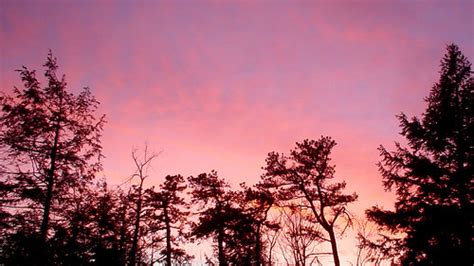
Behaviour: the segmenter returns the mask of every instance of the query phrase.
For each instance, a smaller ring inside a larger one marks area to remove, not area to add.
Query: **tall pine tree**
[[[5,211],[10,214],[15,213],[16,217],[10,221],[19,221],[16,228],[9,228],[10,232],[16,231],[16,234],[26,228],[29,241],[35,239],[40,248],[33,248],[28,251],[41,250],[35,263],[47,264],[48,240],[50,236],[52,217],[60,217],[62,197],[70,193],[73,187],[82,187],[92,179],[97,171],[101,169],[101,150],[100,139],[105,117],[96,118],[96,111],[99,104],[87,87],[76,95],[67,90],[65,76],[57,75],[58,63],[50,52],[44,65],[47,84],[42,88],[35,71],[24,67],[18,71],[23,83],[23,89],[15,88],[10,95],[0,95],[0,148],[2,152],[2,174],[0,190],[8,200],[9,208],[15,208],[13,212]],[[22,257],[26,257],[26,252]]]
[[[341,231],[341,235],[350,223],[350,216],[347,210],[347,205],[357,199],[357,194],[344,194],[346,182],[330,182],[334,178],[335,170],[335,166],[331,164],[331,150],[337,143],[329,137],[322,137],[318,140],[305,140],[301,143],[296,143],[296,148],[290,152],[290,156],[274,152],[269,153],[266,161],[267,165],[263,168],[265,171],[259,186],[266,188],[273,191],[279,201],[291,203],[293,201],[303,199],[299,207],[308,210],[312,213],[313,221],[320,224],[325,233],[325,237],[331,245],[331,248],[334,261],[334,265],[339,266],[340,262],[337,245],[338,227],[344,219],[348,221]]]
[[[160,256],[157,261],[163,263],[167,266],[178,264],[182,261],[187,261],[191,259],[191,256],[187,255],[184,249],[180,248],[180,241],[185,235],[184,227],[189,214],[186,210],[188,205],[182,195],[181,195],[186,188],[185,179],[180,175],[168,175],[160,186],[158,192],[153,188],[146,190],[146,198],[145,203],[150,207],[151,219],[150,231],[159,235],[163,239],[165,243],[164,247],[160,251]]]
[[[402,130],[400,134],[408,140],[406,146],[396,143],[396,151],[387,151],[382,145],[379,149],[382,159],[379,166],[385,188],[389,190],[395,187],[397,197],[394,211],[389,211],[374,207],[367,211],[368,217],[392,233],[402,233],[403,237],[393,241],[395,248],[401,253],[401,262],[405,265],[472,265],[473,261],[472,237],[473,217],[472,203],[474,167],[474,91],[471,64],[455,44],[447,46],[447,53],[441,61],[440,79],[433,87],[426,100],[428,107],[420,118],[414,117],[410,119],[403,113],[398,116]]]

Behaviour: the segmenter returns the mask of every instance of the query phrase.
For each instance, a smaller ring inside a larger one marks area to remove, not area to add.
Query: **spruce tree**
[[[447,46],[447,52],[441,62],[440,80],[433,86],[429,95],[425,100],[428,106],[421,118],[415,117],[409,120],[405,114],[399,115],[401,134],[407,141],[406,145],[396,144],[395,151],[389,151],[381,145],[379,149],[382,157],[379,167],[385,188],[389,190],[394,188],[397,196],[394,210],[390,211],[375,207],[367,211],[368,218],[379,224],[382,228],[402,237],[391,240],[401,256],[401,262],[405,265],[470,265],[474,262],[472,257],[473,251],[472,246],[473,210],[472,205],[474,166],[474,91],[471,64],[455,44]]]

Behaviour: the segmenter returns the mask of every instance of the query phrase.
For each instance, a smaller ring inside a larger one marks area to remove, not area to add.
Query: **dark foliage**
[[[267,231],[279,226],[278,224],[268,220],[268,216],[271,209],[275,204],[275,196],[269,191],[258,187],[256,188],[248,187],[244,184],[240,184],[243,190],[238,198],[240,207],[247,218],[243,220],[252,227],[252,231],[247,236],[248,240],[242,241],[248,248],[247,253],[250,255],[249,258],[252,265],[265,265],[269,263],[264,255],[268,247],[268,243],[263,240],[263,234]]]
[[[303,199],[305,199],[299,207],[312,212],[314,221],[320,224],[326,233],[332,248],[332,252],[335,265],[340,265],[336,240],[336,230],[338,218],[345,216],[349,218],[346,208],[347,204],[357,200],[357,194],[347,195],[342,193],[346,185],[345,182],[335,183],[329,183],[328,181],[334,178],[335,168],[330,162],[330,155],[332,148],[337,144],[330,137],[322,137],[318,140],[305,140],[301,143],[296,143],[296,148],[290,152],[289,156],[273,152],[269,153],[266,160],[267,164],[264,168],[265,173],[262,177],[261,187],[274,190],[280,201],[287,202]]]
[[[212,237],[216,243],[216,252],[219,265],[260,265],[264,262],[262,261],[263,247],[261,237],[261,231],[266,219],[266,214],[271,206],[273,200],[268,195],[261,191],[259,192],[247,188],[241,192],[230,191],[227,183],[218,177],[215,171],[208,174],[204,173],[197,176],[189,178],[189,183],[192,190],[191,192],[193,200],[200,203],[199,212],[199,221],[192,226],[192,235],[197,238],[203,238]]]
[[[59,238],[63,230],[60,220],[71,214],[61,211],[71,198],[75,188],[83,188],[101,168],[100,160],[101,156],[100,138],[105,117],[96,118],[95,114],[98,104],[88,88],[83,89],[78,95],[68,92],[66,86],[65,76],[58,77],[56,60],[50,52],[44,65],[46,70],[44,75],[48,84],[42,88],[35,71],[24,67],[18,71],[25,87],[21,89],[15,88],[11,96],[3,94],[0,98],[0,148],[3,152],[1,185],[2,203],[2,235],[7,237],[16,235],[16,242],[29,239],[25,246],[37,245],[34,250],[42,250],[36,254],[22,254],[22,260],[30,260],[41,264],[54,263],[56,255],[48,254],[50,248],[54,251],[56,243],[52,238]],[[2,258],[14,264],[14,255],[2,251]],[[18,248],[27,251],[22,243]],[[79,227],[83,225],[75,223],[69,225]]]
[[[153,188],[146,190],[146,204],[149,209],[150,221],[150,230],[158,243],[161,239],[165,242],[165,246],[159,250],[160,256],[155,260],[169,266],[189,261],[192,257],[186,254],[185,250],[179,247],[183,242],[185,235],[185,227],[189,213],[187,210],[188,206],[181,194],[187,187],[185,183],[185,179],[180,175],[176,175],[172,176],[168,175],[160,186],[157,192]]]
[[[474,86],[471,68],[471,64],[456,45],[448,45],[446,54],[441,62],[440,79],[433,87],[426,100],[428,107],[420,118],[414,117],[410,119],[403,113],[399,116],[401,135],[407,139],[407,145],[396,144],[396,151],[388,152],[382,145],[379,149],[382,159],[378,166],[386,189],[395,189],[397,197],[394,211],[389,211],[374,207],[366,212],[368,217],[392,233],[400,233],[405,236],[395,241],[394,247],[401,255],[401,262],[405,265],[472,265],[473,261],[472,235],[473,219],[472,197],[473,193],[474,161]]]
[[[240,216],[241,212],[233,207],[233,194],[228,191],[229,185],[223,179],[219,179],[217,172],[213,171],[210,174],[204,173],[197,176],[188,178],[189,184],[192,190],[191,194],[193,201],[198,201],[201,205],[199,208],[199,221],[192,226],[192,235],[198,238],[207,237],[213,237],[217,243],[217,258],[220,266],[229,265],[230,258],[228,253],[225,249],[226,243],[231,241],[230,231],[236,224],[233,222],[239,219],[234,216]],[[249,229],[243,228],[241,232]]]

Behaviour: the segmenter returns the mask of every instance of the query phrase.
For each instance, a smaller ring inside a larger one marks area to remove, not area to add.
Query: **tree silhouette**
[[[321,255],[329,255],[326,253],[318,252],[317,249],[318,245],[325,240],[322,234],[318,224],[312,221],[312,214],[306,210],[302,210],[296,206],[290,206],[280,209],[281,223],[282,230],[279,242],[282,254],[287,264],[300,266],[311,265],[315,262],[320,264],[318,256]]]
[[[275,215],[275,212],[271,212],[267,218],[269,222],[270,226],[263,231],[263,240],[266,244],[266,250],[263,251],[266,265],[273,265],[277,260],[274,256],[276,247],[283,230],[281,225],[282,219],[281,215]]]
[[[51,211],[62,203],[57,199],[62,195],[69,193],[70,187],[81,186],[92,179],[97,171],[101,169],[100,159],[101,155],[100,137],[104,123],[104,116],[96,118],[95,113],[99,103],[95,99],[88,88],[84,88],[77,96],[66,90],[65,76],[58,77],[57,72],[58,67],[57,62],[50,52],[44,65],[46,70],[44,75],[48,82],[45,87],[41,87],[34,71],[24,67],[18,71],[24,86],[22,89],[14,88],[12,96],[2,95],[0,99],[1,110],[0,117],[0,145],[4,153],[4,177],[1,188],[8,198],[12,199],[9,203],[19,208],[26,207],[25,211],[34,210],[38,215],[38,208],[41,212],[40,221],[31,221],[39,228],[38,243],[45,253],[48,249],[47,242],[49,235]],[[43,253],[40,258],[42,263],[46,263],[47,254]],[[28,215],[34,214],[30,211]]]
[[[447,53],[441,61],[440,79],[433,87],[429,95],[425,100],[428,106],[420,118],[414,117],[409,120],[405,114],[398,115],[402,134],[407,140],[407,146],[396,143],[396,151],[388,152],[382,145],[379,149],[382,159],[378,166],[383,178],[383,183],[387,191],[395,187],[397,197],[394,211],[389,211],[374,207],[366,212],[368,217],[392,233],[405,233],[403,237],[393,240],[395,247],[401,255],[401,262],[405,265],[472,265],[473,261],[472,237],[473,219],[472,197],[473,193],[474,159],[474,85],[472,76],[471,64],[455,44],[447,46]]]
[[[268,221],[268,214],[274,204],[275,199],[274,198],[270,191],[257,187],[247,187],[243,182],[241,186],[243,190],[237,199],[240,199],[240,207],[247,217],[244,221],[252,223],[253,231],[251,234],[250,239],[244,244],[252,248],[248,251],[252,254],[251,262],[257,266],[264,265],[265,263],[265,242],[263,238],[263,234],[265,230],[276,228],[277,224]]]
[[[385,239],[380,237],[382,233],[378,230],[378,226],[370,220],[357,218],[355,220],[355,228],[357,244],[354,252],[356,256],[354,266],[362,266],[368,263],[372,265],[380,266],[384,261],[391,261],[393,265],[397,254],[393,253],[394,249],[391,247],[391,243],[385,241]]]
[[[126,260],[121,256],[120,239],[120,220],[121,216],[119,210],[119,199],[120,195],[119,191],[110,190],[105,180],[101,180],[92,192],[94,193],[92,201],[91,219],[92,223],[91,228],[91,248],[93,256],[93,260],[96,265],[126,265]]]
[[[188,178],[189,184],[192,189],[191,193],[193,201],[201,204],[198,207],[199,221],[192,226],[192,235],[198,238],[213,237],[217,243],[217,258],[220,266],[231,265],[255,265],[255,219],[243,208],[245,200],[242,193],[231,191],[229,186],[225,181],[217,176],[217,172],[213,171],[210,173],[204,173],[197,176]]]
[[[151,213],[150,218],[152,221],[151,230],[153,234],[162,231],[164,231],[165,248],[161,250],[161,254],[165,257],[157,260],[160,262],[164,261],[166,266],[171,266],[173,261],[179,262],[182,260],[189,260],[191,257],[186,254],[185,250],[179,247],[178,237],[184,237],[184,226],[188,217],[189,212],[185,210],[188,206],[184,199],[180,194],[187,188],[184,178],[180,175],[169,176],[169,175],[165,177],[165,181],[159,186],[159,190],[148,189],[146,193],[147,197],[146,201]],[[176,231],[175,235],[172,231]]]
[[[257,185],[249,187],[242,183],[240,189],[234,190],[215,171],[189,177],[187,185],[182,175],[167,176],[158,188],[147,188],[145,183],[150,165],[157,155],[148,153],[147,146],[140,157],[135,150],[132,155],[136,170],[128,181],[136,181],[125,190],[109,188],[105,179],[93,182],[102,167],[100,139],[105,119],[96,115],[98,103],[87,87],[77,95],[67,91],[65,76],[57,76],[58,63],[50,52],[44,65],[46,85],[42,87],[35,71],[24,67],[18,71],[23,84],[23,89],[16,88],[9,94],[0,94],[0,265],[144,265],[159,262],[168,266],[187,264],[192,259],[180,245],[186,241],[213,238],[215,255],[207,261],[214,266],[216,260],[220,266],[235,265],[272,265],[278,258],[272,258],[274,248],[279,243],[287,264],[304,265],[318,262],[319,255],[332,255],[335,265],[340,266],[337,239],[352,222],[346,206],[357,199],[357,194],[344,194],[345,182],[334,182],[335,166],[331,164],[330,154],[336,143],[329,137],[300,142],[288,155],[273,152],[269,153],[261,180]],[[426,99],[427,107],[421,117],[408,118],[402,112],[398,117],[406,144],[395,143],[395,151],[389,151],[380,145],[381,160],[378,165],[386,190],[395,189],[397,197],[394,210],[384,210],[377,206],[366,211],[368,219],[359,223],[356,264],[372,263],[379,264],[383,261],[398,262],[403,265],[472,265],[474,250],[472,246],[474,154],[474,86],[470,62],[453,43],[441,61],[440,77]],[[317,251],[317,245],[323,242],[330,243],[331,252]],[[192,205],[185,202],[183,194],[189,185]],[[191,210],[196,211],[197,219],[186,224]],[[282,214],[273,220],[278,209]],[[376,225],[377,233],[373,232],[372,222]]]
[[[231,203],[224,211],[226,228],[225,232],[226,238],[225,244],[226,244],[225,250],[231,265],[265,265],[264,251],[266,250],[266,244],[263,240],[262,235],[263,232],[274,225],[267,220],[268,213],[273,204],[274,200],[272,196],[269,192],[259,188],[248,187],[242,182],[240,190],[229,191]]]
[[[94,226],[92,218],[93,208],[95,206],[90,203],[95,201],[95,192],[92,187],[88,186],[82,187],[72,187],[67,194],[59,198],[63,202],[62,209],[54,212],[60,214],[62,219],[56,221],[51,223],[51,227],[54,233],[50,238],[51,251],[49,255],[51,264],[55,265],[59,264],[76,265],[85,264],[93,259],[89,251],[92,247],[92,233]]]
[[[130,256],[129,248],[131,245],[132,234],[129,228],[133,226],[133,204],[134,203],[131,195],[132,189],[131,186],[127,192],[120,190],[116,192],[116,196],[118,200],[117,215],[118,219],[119,235],[118,237],[119,241],[118,247],[120,255],[120,259],[125,265],[129,260],[129,254]]]
[[[226,190],[229,186],[223,179],[219,179],[217,172],[213,171],[210,174],[203,173],[195,177],[188,177],[189,184],[192,189],[191,193],[193,201],[197,201],[201,203],[199,217],[199,222],[193,226],[193,235],[200,237],[205,237],[214,236],[217,242],[217,254],[219,265],[222,266],[228,265],[228,259],[224,247],[226,236],[227,223],[229,217],[225,215],[226,209],[230,211],[232,202],[231,201],[232,196]]]
[[[314,222],[319,223],[328,236],[327,238],[330,242],[335,265],[340,265],[336,237],[336,223],[340,217],[345,216],[349,217],[346,208],[347,204],[356,200],[357,194],[347,195],[341,193],[345,186],[345,182],[329,184],[328,181],[334,177],[335,167],[330,164],[330,155],[332,148],[337,144],[329,137],[322,137],[318,140],[305,140],[301,143],[296,143],[296,148],[290,152],[289,156],[273,152],[269,153],[266,161],[267,165],[263,169],[266,171],[262,177],[261,186],[276,190],[277,197],[282,201],[293,201],[297,199],[302,199],[306,200],[298,207],[312,211]]]
[[[129,265],[133,266],[137,264],[137,255],[139,247],[140,230],[142,221],[142,216],[144,215],[143,204],[144,198],[143,187],[145,179],[148,177],[148,170],[151,165],[152,160],[157,157],[157,154],[149,154],[147,145],[145,147],[142,158],[138,156],[136,151],[132,151],[132,156],[134,163],[136,167],[136,172],[132,175],[131,179],[137,177],[139,182],[138,185],[134,185],[132,190],[133,192],[131,195],[135,202],[134,211],[133,236],[131,246],[129,258]]]

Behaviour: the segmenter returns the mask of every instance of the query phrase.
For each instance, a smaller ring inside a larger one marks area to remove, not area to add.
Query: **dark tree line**
[[[46,84],[42,87],[35,71],[24,67],[18,71],[24,87],[0,96],[0,161],[0,265],[151,265],[158,263],[165,265],[187,265],[194,259],[183,248],[186,243],[208,241],[213,242],[213,253],[207,256],[208,265],[274,265],[278,260],[295,265],[314,265],[324,256],[336,265],[341,265],[338,240],[353,223],[353,218],[348,210],[349,204],[357,200],[357,193],[345,194],[345,181],[335,178],[335,167],[331,160],[331,152],[337,142],[325,135],[316,140],[305,139],[287,154],[274,152],[268,154],[260,181],[252,187],[242,183],[238,189],[233,188],[214,171],[193,176],[167,175],[157,187],[149,187],[149,168],[157,156],[145,149],[142,154],[135,150],[131,157],[136,169],[124,185],[111,188],[105,180],[95,177],[101,169],[102,150],[100,140],[105,119],[97,113],[98,102],[87,87],[77,95],[67,91],[65,77],[58,76],[56,59],[50,53],[44,66]],[[409,119],[402,113],[399,117],[402,134],[407,140],[407,146],[396,143],[394,152],[380,146],[381,160],[379,168],[386,189],[395,188],[397,197],[394,210],[388,211],[376,206],[366,211],[368,221],[378,225],[377,238],[364,233],[359,234],[359,256],[365,248],[369,250],[367,258],[357,258],[357,262],[379,263],[383,259],[406,265],[469,265],[473,264],[472,227],[474,100],[471,64],[455,45],[450,45],[441,63],[440,80],[435,84],[426,100],[428,106],[422,117]]]

